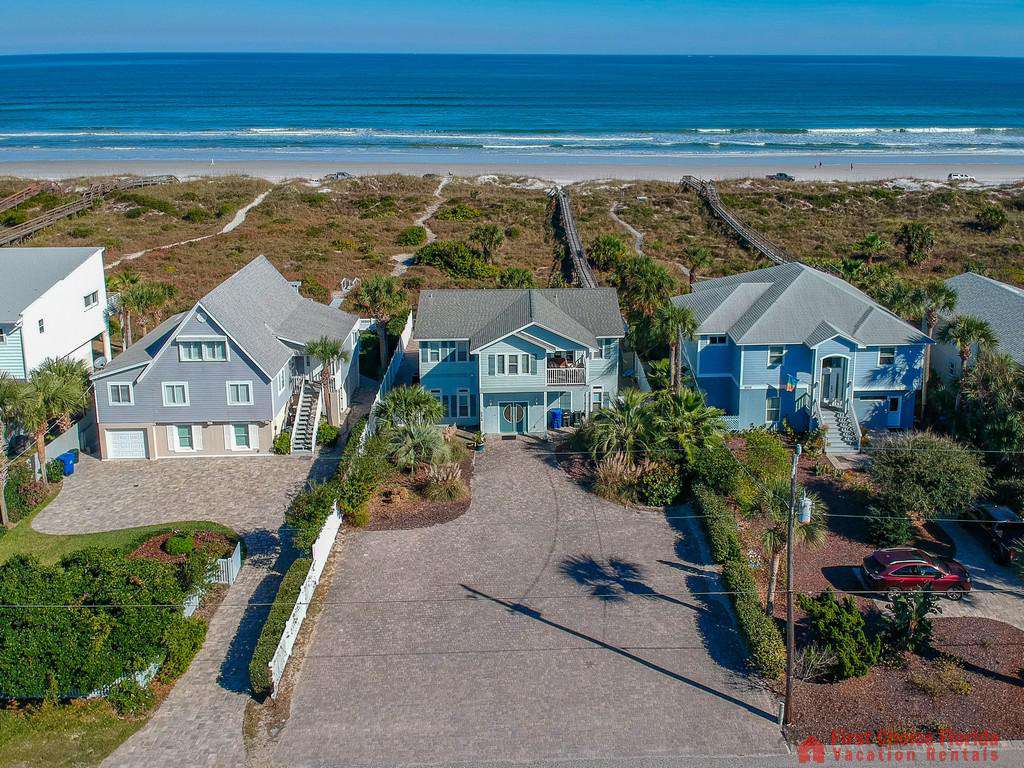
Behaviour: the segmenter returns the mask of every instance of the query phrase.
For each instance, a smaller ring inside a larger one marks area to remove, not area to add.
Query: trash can
[[[58,456],[57,458],[63,465],[63,471],[65,476],[73,475],[74,471],[74,458],[72,452],[67,452]]]
[[[562,428],[563,424],[563,409],[559,408],[552,408],[550,411],[550,416],[551,428],[556,430]]]
[[[77,447],[67,452],[72,455],[73,463],[75,464],[79,463],[80,457],[80,451]]]

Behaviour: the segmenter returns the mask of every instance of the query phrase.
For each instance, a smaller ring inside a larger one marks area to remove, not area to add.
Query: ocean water
[[[0,57],[0,162],[103,159],[282,160],[502,162],[655,162],[714,157],[862,157],[921,159],[954,155],[984,159],[1024,156],[1024,59],[907,57],[722,57],[484,56],[229,54],[135,54]]]

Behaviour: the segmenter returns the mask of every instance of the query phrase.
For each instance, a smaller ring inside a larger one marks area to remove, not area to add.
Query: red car
[[[944,593],[946,597],[954,601],[959,600],[971,589],[970,577],[966,569],[959,563],[951,559],[935,557],[917,549],[909,548],[891,548],[878,550],[863,560],[863,573],[868,588],[892,594],[897,591],[910,591],[929,588],[934,591]]]

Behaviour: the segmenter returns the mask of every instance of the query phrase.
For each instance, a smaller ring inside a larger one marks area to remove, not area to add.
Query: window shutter
[[[530,362],[532,356],[527,354],[521,354],[521,363],[522,373],[527,374],[531,374],[531,366]]]
[[[191,429],[193,438],[193,447],[195,451],[199,451],[203,450],[203,431],[201,425],[192,425]]]
[[[259,428],[257,424],[249,424],[248,431],[249,429],[249,435],[250,449],[255,450],[259,450]]]
[[[491,354],[492,355],[488,355],[488,373],[490,376],[494,376],[496,370],[495,355]]]
[[[169,451],[173,452],[177,452],[175,427],[169,424],[166,428],[167,442]]]
[[[428,343],[424,342],[420,347],[420,361],[424,363],[428,362]]]
[[[469,402],[470,416],[473,417],[477,416],[477,398],[470,393]]]
[[[224,444],[225,450],[233,450],[233,439],[232,426],[228,424],[223,425]]]

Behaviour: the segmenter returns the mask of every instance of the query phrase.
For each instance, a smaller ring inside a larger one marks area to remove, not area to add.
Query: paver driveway
[[[426,764],[648,757],[690,759],[698,755],[785,754],[773,717],[777,709],[772,698],[744,674],[739,640],[721,596],[698,593],[722,589],[717,575],[705,569],[695,521],[627,510],[586,493],[552,464],[544,444],[497,442],[478,458],[471,507],[463,517],[446,524],[418,530],[362,532],[347,538],[295,688],[290,715],[274,755],[278,765]]]

